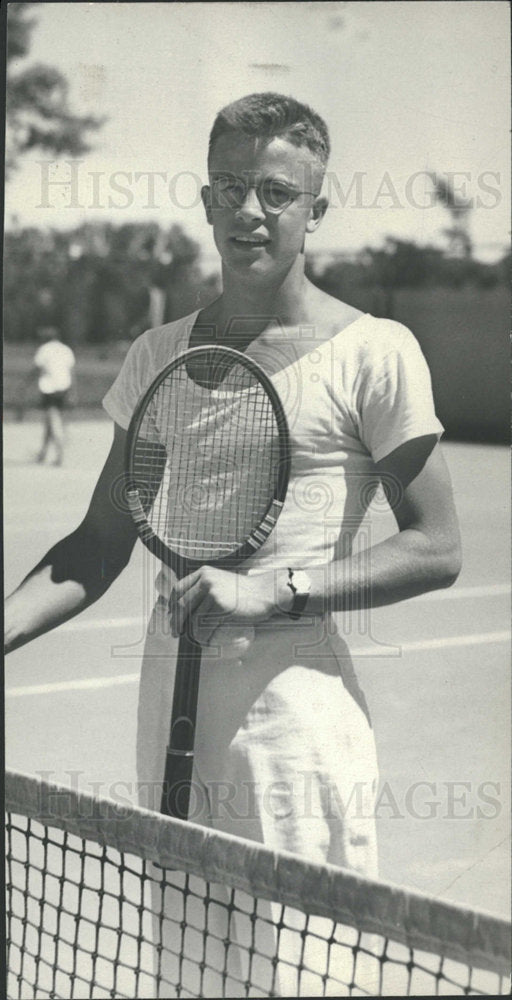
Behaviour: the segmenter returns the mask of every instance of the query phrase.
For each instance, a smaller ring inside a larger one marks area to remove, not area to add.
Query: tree
[[[36,148],[59,155],[64,154],[76,156],[88,151],[90,147],[85,137],[87,132],[99,128],[104,120],[91,116],[80,116],[73,113],[69,105],[69,84],[61,72],[53,67],[42,64],[36,64],[20,70],[14,67],[18,60],[25,58],[29,52],[31,34],[35,21],[27,15],[35,4],[22,2],[8,4],[6,127],[6,174],[8,178],[16,168],[20,156],[26,151]]]
[[[435,197],[439,204],[446,208],[450,215],[451,225],[443,230],[449,241],[449,252],[451,256],[469,258],[472,252],[472,243],[469,231],[469,216],[472,206],[472,202],[466,199],[455,191],[452,182],[444,179],[441,175],[431,174],[431,178],[434,188]]]
[[[65,340],[72,343],[88,342],[93,343],[132,339],[144,330],[187,314],[209,302],[219,294],[216,278],[205,279],[199,264],[199,247],[177,224],[164,231],[155,221],[114,227],[111,223],[82,225],[70,231],[28,228],[7,231],[5,237],[4,298],[4,328],[7,341],[31,341],[40,325],[58,326]]]

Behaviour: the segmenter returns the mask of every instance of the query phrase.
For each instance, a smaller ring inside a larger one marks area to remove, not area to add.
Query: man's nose
[[[251,185],[247,190],[242,204],[236,214],[240,217],[248,221],[257,219],[260,220],[265,218],[265,213],[255,188]]]

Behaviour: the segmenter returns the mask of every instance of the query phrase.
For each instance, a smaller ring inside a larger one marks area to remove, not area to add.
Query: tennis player
[[[329,153],[328,129],[317,113],[292,98],[268,92],[241,98],[218,113],[209,139],[208,182],[201,195],[222,263],[223,292],[206,308],[142,335],[134,342],[104,404],[115,424],[113,445],[82,524],[47,554],[7,602],[7,649],[15,648],[71,617],[100,597],[128,562],[136,536],[129,513],[115,502],[113,486],[122,475],[125,434],[136,402],[158,372],[185,348],[210,343],[227,344],[252,356],[271,375],[287,414],[292,444],[292,468],[286,501],[276,528],[260,550],[236,572],[205,567],[177,582],[165,567],[158,576],[158,598],[147,635],[140,686],[137,751],[142,804],[158,809],[173,693],[171,657],[187,619],[203,649],[190,819],[319,861],[348,866],[372,877],[378,872],[373,802],[377,783],[376,752],[368,708],[353,671],[348,648],[335,629],[331,615],[395,602],[454,583],[460,569],[460,544],[449,476],[438,442],[443,429],[435,413],[428,367],[412,332],[396,322],[372,317],[319,291],[305,276],[305,243],[320,226],[328,205],[322,186]],[[380,480],[390,496],[398,530],[392,537],[355,554],[352,545],[373,493],[367,486]],[[215,644],[215,631],[230,625],[252,627],[252,641],[239,648]]]

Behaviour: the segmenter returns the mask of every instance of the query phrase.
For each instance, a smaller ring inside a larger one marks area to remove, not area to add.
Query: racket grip
[[[178,650],[169,744],[167,749],[160,811],[164,815],[187,820],[188,816],[194,756],[194,744],[201,659],[201,646],[197,643],[186,632],[181,635]]]
[[[189,751],[178,751],[168,747],[166,755],[165,769],[160,810],[161,814],[171,817],[186,820],[188,819],[192,775],[194,756],[193,750]]]

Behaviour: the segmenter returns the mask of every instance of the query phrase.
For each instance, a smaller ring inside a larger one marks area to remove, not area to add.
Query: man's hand
[[[175,585],[169,603],[171,630],[175,637],[183,631],[188,618],[192,637],[203,646],[218,642],[220,628],[226,636],[231,629],[234,637],[242,635],[245,627],[252,633],[252,626],[267,620],[279,611],[276,576],[273,572],[247,576],[213,567],[205,566],[185,577]]]

